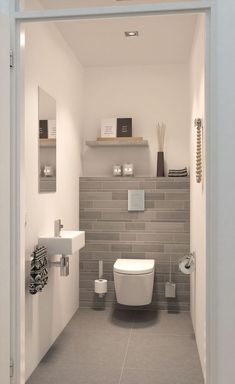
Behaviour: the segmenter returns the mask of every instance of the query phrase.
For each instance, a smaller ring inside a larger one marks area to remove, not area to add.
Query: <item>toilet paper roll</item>
[[[95,293],[99,294],[103,294],[107,293],[107,280],[103,279],[96,279],[94,283],[94,287]]]
[[[194,272],[195,270],[195,260],[192,260],[189,267],[189,259],[188,257],[184,259],[179,262],[179,267],[180,271],[184,274],[190,274]]]

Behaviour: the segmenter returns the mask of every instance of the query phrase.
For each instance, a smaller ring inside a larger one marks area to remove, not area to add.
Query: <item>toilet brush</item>
[[[169,281],[165,283],[165,297],[168,298],[175,298],[176,294],[176,284],[172,282],[172,264],[171,255],[170,258],[170,268],[169,277]]]

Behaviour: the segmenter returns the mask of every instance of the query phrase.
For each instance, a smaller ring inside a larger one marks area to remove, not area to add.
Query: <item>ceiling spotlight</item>
[[[137,37],[139,35],[138,31],[126,31],[125,34],[126,37]]]

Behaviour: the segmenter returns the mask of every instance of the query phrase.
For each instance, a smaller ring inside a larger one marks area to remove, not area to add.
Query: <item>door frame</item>
[[[23,31],[22,23],[33,22],[45,22],[63,20],[109,18],[120,17],[191,13],[205,13],[206,27],[206,50],[205,97],[207,101],[205,115],[206,178],[206,291],[206,384],[215,384],[215,353],[214,343],[216,330],[214,313],[216,307],[215,296],[214,265],[213,261],[214,231],[215,221],[212,208],[214,202],[213,191],[213,166],[215,154],[213,136],[212,124],[214,108],[214,98],[211,91],[214,85],[214,12],[211,1],[201,0],[184,2],[149,4],[95,8],[59,9],[28,11],[15,11],[12,16],[11,27],[11,44],[15,57],[15,67],[12,73],[11,102],[12,119],[11,124],[11,178],[12,182],[11,193],[11,209],[12,213],[11,238],[12,247],[11,258],[12,271],[11,276],[12,291],[11,304],[12,319],[11,326],[12,334],[11,353],[13,357],[15,366],[15,373],[12,383],[17,384],[25,384],[25,370],[24,366],[25,350],[25,258],[24,228],[25,226],[24,207],[24,114],[23,96],[24,67],[23,63],[24,51],[21,41],[21,35]]]

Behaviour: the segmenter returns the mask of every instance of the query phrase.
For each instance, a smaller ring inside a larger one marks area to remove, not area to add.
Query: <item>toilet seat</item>
[[[121,274],[132,275],[139,275],[146,274],[150,273],[154,271],[154,266],[155,262],[154,260],[140,259],[117,259],[113,267],[115,273],[116,272]]]

